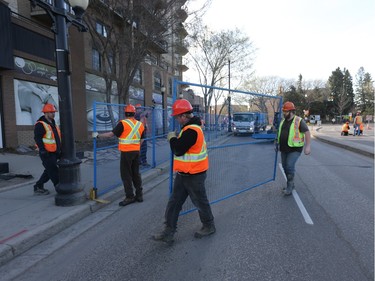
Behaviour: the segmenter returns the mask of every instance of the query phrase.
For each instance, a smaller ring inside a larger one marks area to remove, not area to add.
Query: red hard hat
[[[135,107],[132,105],[130,104],[126,106],[124,110],[126,113],[135,113],[136,111]]]
[[[53,104],[46,103],[43,108],[42,111],[43,113],[56,112],[57,112],[57,110]]]
[[[291,102],[286,102],[283,104],[282,111],[288,111],[295,110],[295,107],[293,103]]]
[[[135,105],[136,108],[142,107],[142,105],[138,103],[138,104]]]
[[[193,108],[189,101],[185,99],[179,99],[177,100],[176,100],[172,107],[172,112],[171,116],[174,116],[179,115],[184,113],[189,112],[193,110]]]

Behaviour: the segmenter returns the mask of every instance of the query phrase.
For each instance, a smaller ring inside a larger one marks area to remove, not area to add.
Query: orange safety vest
[[[342,127],[342,132],[348,132],[349,128],[350,130],[349,124],[347,124],[345,123]]]
[[[208,170],[209,164],[206,144],[203,132],[201,127],[197,125],[186,125],[182,130],[179,135],[179,139],[183,132],[188,129],[192,129],[197,132],[197,139],[195,143],[184,155],[180,156],[174,156],[173,169],[174,171],[192,174],[196,174]]]
[[[56,152],[57,148],[56,139],[55,141],[55,136],[53,133],[52,127],[47,123],[43,121],[39,121],[36,123],[41,123],[43,126],[45,130],[45,133],[42,139],[46,151],[51,152]],[[56,124],[56,129],[58,133],[60,139],[61,141],[61,133],[59,128]]]
[[[133,118],[129,119],[121,120],[123,127],[123,131],[119,138],[119,142],[118,149],[123,152],[134,151],[140,151],[140,148],[141,136],[144,130],[144,126],[143,126],[142,122],[138,121]]]
[[[353,123],[357,125],[360,125],[362,122],[362,116],[359,115],[354,118],[354,122]]]

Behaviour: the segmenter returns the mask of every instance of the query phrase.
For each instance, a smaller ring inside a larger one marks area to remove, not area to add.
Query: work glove
[[[98,138],[99,133],[97,132],[92,132],[92,138]]]
[[[275,152],[278,152],[279,148],[279,144],[275,141]]]
[[[176,138],[177,136],[175,131],[171,131],[173,132],[169,132],[167,136],[167,138],[168,142],[169,142],[171,138]]]

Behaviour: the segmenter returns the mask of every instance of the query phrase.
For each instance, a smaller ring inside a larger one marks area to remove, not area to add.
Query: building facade
[[[51,30],[52,23],[50,18],[44,10],[38,7],[32,7],[30,1],[20,0],[0,0],[0,148],[15,148],[21,145],[28,146],[34,146],[33,133],[33,127],[37,119],[42,115],[41,110],[45,102],[52,103],[59,109],[59,99],[57,89],[57,83],[54,34]],[[183,41],[187,34],[183,24],[188,15],[183,6],[186,1],[176,1],[173,13],[177,14],[179,19],[167,28],[174,29],[166,39],[167,44],[162,45],[157,41],[149,46],[147,53],[137,70],[129,90],[128,102],[132,104],[157,107],[167,110],[172,104],[172,82],[174,78],[182,80],[183,74],[187,69],[183,62],[183,57],[189,51]],[[81,33],[72,25],[69,29],[69,42],[71,79],[74,129],[75,141],[86,141],[90,138],[93,121],[93,102],[108,102],[108,96],[106,92],[106,83],[103,72],[103,58],[100,51],[96,50],[89,32]],[[117,85],[113,82],[109,99],[111,103],[123,103],[117,92]],[[104,36],[106,31],[104,21],[99,17],[94,29]],[[57,112],[55,121],[59,122],[59,116]],[[52,5],[54,0],[45,0]],[[89,6],[87,13],[93,13]]]

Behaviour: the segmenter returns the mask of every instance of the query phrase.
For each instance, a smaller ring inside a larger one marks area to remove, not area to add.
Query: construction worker
[[[360,133],[360,126],[362,123],[362,115],[361,117],[360,112],[357,112],[355,117],[353,121],[354,132],[353,134],[354,136],[358,135],[359,137]]]
[[[214,223],[214,219],[206,193],[205,185],[206,173],[209,167],[206,144],[201,124],[201,119],[193,115],[193,108],[189,101],[185,99],[179,99],[172,105],[172,114],[177,120],[181,126],[181,131],[178,137],[175,132],[169,132],[167,138],[170,143],[170,147],[174,155],[173,165],[173,169],[176,173],[173,190],[168,202],[165,213],[164,229],[160,233],[153,236],[153,240],[165,242],[169,244],[173,242],[173,237],[176,231],[179,214],[186,199],[189,195],[191,200],[198,210],[199,216],[202,223],[202,228],[195,233],[195,238],[201,238],[215,233],[216,229]]]
[[[363,135],[364,128],[364,124],[362,122],[359,127],[360,135]]]
[[[288,101],[284,103],[282,110],[284,119],[281,121],[278,132],[278,137],[277,141],[279,145],[279,149],[281,153],[281,158],[282,166],[287,178],[287,186],[283,190],[284,195],[287,196],[291,195],[294,188],[295,165],[303,149],[305,154],[309,155],[311,150],[310,146],[311,136],[308,126],[302,118],[295,115],[296,110],[294,104]]]
[[[144,127],[144,132],[146,138],[147,135],[148,128],[147,119],[147,112],[143,112],[141,104],[136,104],[135,106],[136,110],[135,119],[143,123]],[[147,141],[148,140],[144,139],[141,145],[140,152],[140,165],[146,168],[151,166],[149,165],[147,161]]]
[[[139,170],[139,162],[141,142],[143,141],[144,135],[144,127],[142,122],[136,120],[134,117],[136,110],[133,105],[127,105],[125,108],[125,119],[120,121],[112,131],[110,132],[98,134],[97,132],[93,132],[93,138],[109,138],[114,136],[118,137],[119,141],[118,148],[121,152],[120,167],[120,172],[125,192],[125,199],[119,203],[119,206],[125,206],[135,202],[143,202],[142,179]],[[135,195],[134,197],[133,184],[135,189]]]
[[[49,191],[44,188],[44,184],[50,180],[51,180],[55,187],[59,183],[59,179],[58,168],[57,162],[61,155],[61,133],[59,128],[54,119],[55,117],[55,113],[57,110],[53,104],[47,103],[43,106],[42,112],[45,114],[39,118],[34,127],[34,139],[38,148],[40,157],[44,168],[44,170],[40,178],[34,186],[34,195],[48,195]]]
[[[348,121],[344,123],[342,127],[341,136],[348,136],[349,134],[349,130],[350,128],[349,123]]]

